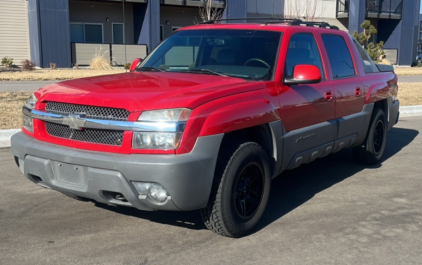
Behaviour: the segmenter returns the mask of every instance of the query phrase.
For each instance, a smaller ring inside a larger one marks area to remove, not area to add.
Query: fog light
[[[148,196],[150,198],[157,202],[161,203],[166,201],[168,196],[167,192],[161,185],[154,183],[136,182],[132,182],[134,185],[139,194],[139,198],[144,199]]]
[[[165,201],[167,201],[166,200],[168,196],[166,191],[165,191],[163,187],[157,184],[151,184],[148,190],[148,196],[156,201],[161,203]]]
[[[147,195],[148,193],[148,189],[151,184],[152,183],[137,182],[133,182],[134,185],[140,195]]]

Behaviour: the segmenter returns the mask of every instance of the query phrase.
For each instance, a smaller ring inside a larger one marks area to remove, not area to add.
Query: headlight
[[[32,94],[31,95],[26,102],[24,106],[30,109],[33,109],[34,108],[36,103],[38,100],[35,95],[34,93]]]
[[[138,149],[160,149],[164,150],[177,149],[179,146],[182,134],[182,133],[178,132],[174,133],[162,132],[134,132],[133,136],[133,140],[132,147]]]
[[[142,112],[137,121],[148,124],[149,131],[133,132],[132,147],[138,149],[156,149],[167,150],[176,149],[179,147],[186,121],[187,121],[192,110],[184,108],[179,108],[175,109],[170,109],[146,111]]]
[[[33,133],[33,121],[32,117],[27,116],[24,114],[22,114],[22,126],[27,130]]]
[[[27,130],[33,133],[33,121],[32,117],[26,116],[24,112],[22,115],[22,126]],[[24,108],[27,108],[31,110],[35,107],[35,105],[38,100],[34,94],[35,93],[33,93],[26,102],[24,106]]]
[[[182,108],[178,108],[176,109],[170,109],[158,110],[146,111],[142,112],[142,113],[139,118],[138,121],[151,121],[155,122],[160,121],[187,121],[188,118],[191,112],[191,110],[190,109]]]

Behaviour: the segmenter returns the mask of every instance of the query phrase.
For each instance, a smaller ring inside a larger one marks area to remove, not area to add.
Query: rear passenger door
[[[362,78],[357,75],[356,69],[348,46],[346,41],[342,36],[333,34],[323,34],[321,35],[328,57],[332,75],[332,84],[335,92],[336,104],[335,119],[340,118],[357,113],[362,112],[364,104],[364,91]]]

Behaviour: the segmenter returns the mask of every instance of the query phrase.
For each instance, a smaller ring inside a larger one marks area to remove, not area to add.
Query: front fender
[[[202,136],[212,135],[222,133],[226,133],[272,122],[280,119],[276,108],[270,101],[261,99],[259,100],[254,100],[235,104],[216,110],[209,115],[206,120],[199,135]]]

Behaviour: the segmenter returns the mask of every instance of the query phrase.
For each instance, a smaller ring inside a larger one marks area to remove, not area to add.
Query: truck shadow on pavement
[[[278,177],[272,181],[271,193],[266,210],[262,218],[252,233],[255,233],[269,225],[273,222],[305,203],[319,193],[367,168],[376,168],[381,167],[384,161],[389,159],[413,141],[418,134],[418,131],[409,129],[397,128],[392,128],[388,133],[387,144],[383,159],[380,164],[374,166],[368,167],[362,165],[354,162],[351,149],[347,149],[335,154],[319,159],[307,165],[303,165],[296,169],[284,172]],[[154,222],[196,230],[206,229],[200,217],[199,211],[179,212],[168,212],[164,211],[152,212],[140,211],[136,209],[127,207],[117,207],[96,203],[95,206],[124,215],[128,215],[149,220]]]

